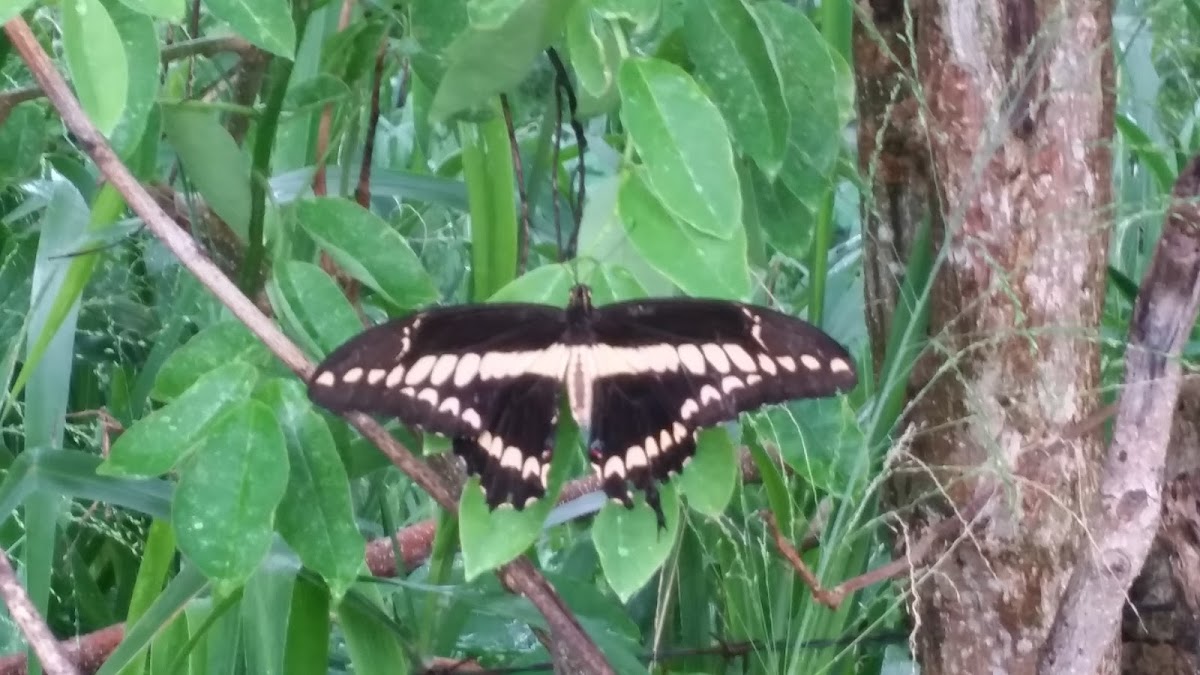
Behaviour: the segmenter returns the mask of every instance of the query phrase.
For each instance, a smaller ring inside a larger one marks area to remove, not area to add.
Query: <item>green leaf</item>
[[[379,589],[364,584],[360,589],[354,589],[336,609],[337,623],[345,639],[345,651],[349,656],[355,673],[366,675],[389,675],[393,673],[410,672],[407,654],[401,639],[402,631],[398,631],[388,615],[382,608],[384,604]]]
[[[213,424],[191,462],[182,473],[173,503],[172,518],[181,552],[224,592],[228,592],[249,577],[267,553],[273,537],[273,514],[286,489],[288,455],[283,436],[271,410],[261,403],[249,400],[234,408]]]
[[[581,3],[574,6],[566,21],[566,42],[572,67],[582,90],[594,97],[600,97],[609,92],[615,80],[615,69],[606,54],[606,46],[611,38],[612,30],[607,23],[594,17],[589,5]]]
[[[515,88],[525,77],[545,47],[561,35],[566,16],[576,0],[493,0],[468,3],[470,25],[446,50],[445,61],[447,65],[430,107],[430,117],[438,122],[476,105],[497,94]]]
[[[211,325],[202,330],[169,356],[157,374],[151,396],[157,400],[168,401],[178,397],[202,376],[222,366],[235,361],[257,366],[268,366],[274,362],[273,354],[240,321],[230,320]]]
[[[621,20],[632,23],[638,32],[645,30],[653,23],[659,20],[663,9],[661,0],[591,0],[592,8],[600,15],[608,19]]]
[[[518,223],[512,148],[498,101],[494,100],[488,103],[493,113],[488,119],[475,123],[463,121],[458,124],[464,177],[468,188],[469,209],[472,225],[472,296],[478,299],[487,297],[517,276],[519,227]]]
[[[418,47],[412,56],[413,70],[419,80],[435,91],[444,75],[448,64],[445,59],[446,51],[456,38],[466,31],[468,24],[467,0],[412,0],[409,4],[411,20],[411,36]]]
[[[11,19],[15,18],[28,7],[34,4],[34,0],[0,0],[0,23],[6,23]]]
[[[289,477],[286,491],[278,509],[277,524],[279,533],[300,558],[304,565],[324,578],[335,602],[339,602],[356,578],[364,563],[364,540],[355,525],[349,482],[329,429],[324,420],[312,407],[301,384],[295,380],[275,379],[266,384],[257,396],[271,408],[284,434],[289,460]]]
[[[552,455],[547,491],[545,497],[519,511],[506,504],[489,511],[478,477],[472,477],[464,486],[459,509],[460,534],[464,576],[468,580],[508,562],[522,553],[537,540],[547,516],[555,505],[560,488],[574,459],[578,457],[579,435],[576,425],[568,422],[558,424],[555,446],[557,450]]]
[[[310,353],[318,355],[326,354],[362,330],[362,322],[342,291],[326,272],[313,264],[297,261],[286,261],[275,266],[274,275],[267,287],[267,293],[277,317],[288,333],[303,343]]]
[[[110,144],[123,158],[132,154],[142,141],[159,89],[159,71],[161,64],[158,38],[153,20],[143,13],[138,13],[113,0],[102,0],[124,45],[128,59],[128,89],[123,113],[110,136]]]
[[[794,401],[783,406],[773,407],[750,418],[760,439],[778,448],[785,462],[811,485],[825,491],[835,491],[846,484],[846,477],[857,462],[864,445],[861,432],[852,409],[840,398]]]
[[[177,23],[182,22],[186,12],[186,0],[121,0],[122,4],[139,13]]]
[[[741,186],[744,194],[746,207],[745,219],[748,229],[752,223],[759,226],[772,246],[781,252],[795,259],[806,259],[813,242],[814,227],[813,214],[782,181],[771,182],[756,166],[746,162],[741,165]]]
[[[505,285],[489,298],[488,302],[520,302],[537,303],[565,307],[572,287],[576,284],[573,270],[566,264],[551,264],[536,268],[530,271]]]
[[[129,69],[124,44],[108,12],[99,0],[67,0],[61,4],[63,48],[74,88],[81,104],[101,133],[108,135],[113,132],[124,111],[129,83]]]
[[[0,126],[0,182],[13,183],[32,176],[40,163],[47,136],[46,132],[45,115],[40,104],[32,101],[15,106]]]
[[[289,3],[284,0],[206,0],[205,4],[214,16],[229,24],[234,31],[252,43],[283,58],[292,59],[295,51],[296,33]]]
[[[640,157],[647,183],[668,211],[701,232],[719,239],[731,239],[741,228],[741,199],[728,130],[719,111],[686,72],[674,65],[657,59],[638,58],[626,60],[617,79],[622,102],[621,118]]]
[[[843,145],[842,130],[853,112],[853,81],[851,72],[842,57],[832,50],[824,38],[808,19],[804,12],[776,0],[754,5],[763,34],[774,53],[791,119],[787,151],[778,177],[804,204],[811,213],[815,214],[826,191],[830,189],[830,176]]]
[[[318,73],[311,78],[290,86],[284,100],[284,109],[288,112],[294,114],[313,111],[326,105],[336,103],[350,96],[350,88],[340,79],[326,73]]]
[[[617,265],[597,265],[591,261],[582,259],[572,263],[546,265],[530,271],[502,288],[487,301],[492,302],[529,302],[565,307],[572,287],[584,279],[591,289],[593,302],[598,305],[648,296],[638,280],[627,270]]]
[[[605,577],[616,594],[624,603],[646,584],[667,558],[673,546],[680,525],[678,497],[674,486],[668,483],[659,487],[660,500],[666,521],[666,529],[659,531],[653,511],[645,503],[640,493],[635,496],[635,508],[631,510],[611,501],[597,514],[592,530],[592,535]]]
[[[719,239],[708,235],[675,218],[646,186],[640,175],[626,175],[620,188],[619,210],[631,242],[651,266],[689,294],[696,296],[742,299],[749,295],[750,283],[744,230],[739,226],[728,239]]]
[[[587,193],[587,205],[584,211],[578,234],[578,264],[582,267],[587,258],[593,258],[601,263],[601,272],[605,269],[620,268],[637,280],[637,284],[647,291],[643,295],[662,296],[675,294],[676,290],[675,284],[657,271],[638,251],[631,241],[621,217],[618,207],[618,197],[622,180],[620,174],[589,181]]]
[[[158,475],[173,468],[199,438],[205,434],[206,427],[225,412],[243,405],[251,392],[257,377],[255,368],[245,363],[233,362],[206,373],[174,401],[137,422],[113,443],[108,459],[97,469],[98,473],[109,475]]]
[[[787,142],[790,118],[774,61],[752,12],[743,0],[710,0],[686,4],[682,33],[697,79],[704,84],[723,114],[736,142],[771,178],[779,171]]]
[[[292,675],[328,675],[329,669],[330,633],[332,629],[330,616],[331,610],[329,592],[319,584],[302,575],[297,578],[293,588],[287,624],[288,630],[286,642],[283,672]]]
[[[438,300],[438,293],[422,264],[403,237],[384,221],[352,201],[335,198],[311,198],[297,203],[296,210],[297,221],[329,254],[349,274],[380,294],[390,303],[399,309],[410,309]]]
[[[678,482],[681,492],[686,496],[688,505],[693,509],[708,516],[715,517],[723,513],[733,495],[737,480],[738,467],[736,450],[728,432],[725,428],[711,428],[700,432],[695,456],[680,475]]]
[[[191,108],[168,107],[163,109],[163,126],[168,140],[176,152],[190,180],[204,198],[210,208],[244,240],[247,235],[251,206],[250,182],[251,178],[248,160],[230,134],[220,123],[215,113]]]

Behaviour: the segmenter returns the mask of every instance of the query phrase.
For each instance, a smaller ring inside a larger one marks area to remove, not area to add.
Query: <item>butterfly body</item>
[[[643,491],[662,523],[655,485],[682,470],[694,453],[697,430],[733,419],[743,411],[791,399],[832,395],[856,386],[857,378],[851,358],[841,345],[812,325],[770,309],[726,301],[678,298],[638,300],[594,307],[587,286],[575,286],[565,309],[538,304],[484,304],[432,309],[371,328],[339,347],[317,368],[308,386],[311,399],[329,409],[391,415],[410,425],[451,437],[454,452],[464,458],[469,474],[479,475],[490,507],[509,504],[521,509],[545,493],[560,394],[564,396],[587,441],[587,455],[608,496],[632,506],[628,485]]]

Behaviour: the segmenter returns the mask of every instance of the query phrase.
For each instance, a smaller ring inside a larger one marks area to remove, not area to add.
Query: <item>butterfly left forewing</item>
[[[464,458],[469,474],[479,475],[490,507],[509,502],[521,509],[529,499],[543,496],[549,457],[548,437],[553,433],[559,388],[569,349],[559,343],[564,329],[563,311],[549,306],[518,304],[488,304],[434,309],[368,329],[335,350],[317,367],[309,381],[309,396],[315,402],[336,412],[354,411],[392,416],[413,427],[451,437],[454,451]]]
[[[475,435],[484,430],[484,411],[505,395],[505,384],[519,374],[534,373],[557,379],[552,369],[543,373],[536,369],[544,362],[543,353],[561,337],[563,322],[561,310],[539,305],[497,304],[432,309],[370,328],[336,349],[317,367],[309,381],[309,394],[313,401],[336,412],[353,411],[394,416],[408,425],[448,436]]]
[[[626,481],[653,496],[653,481],[661,481],[682,467],[695,451],[695,431],[734,419],[742,412],[793,399],[833,395],[853,388],[858,381],[852,360],[845,348],[819,329],[803,321],[765,308],[720,301],[685,299],[632,301],[598,309],[592,324],[596,344],[592,349],[596,379],[589,456],[609,495],[629,504]]]

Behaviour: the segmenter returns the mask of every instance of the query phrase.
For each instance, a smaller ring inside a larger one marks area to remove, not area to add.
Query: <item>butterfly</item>
[[[317,367],[309,381],[308,394],[315,403],[336,412],[354,411],[392,416],[413,427],[451,437],[453,451],[464,460],[469,474],[478,476],[490,509],[505,504],[521,510],[545,495],[561,396],[587,440],[587,456],[607,495],[632,509],[631,486],[643,492],[661,527],[665,522],[655,486],[684,469],[695,453],[698,430],[737,418],[741,412],[794,399],[830,396],[850,390],[858,383],[854,362],[845,347],[806,321],[760,306],[720,300],[680,298],[641,299],[594,307],[587,285],[575,285],[565,308],[539,304],[474,304],[429,309],[370,328],[336,349]]]

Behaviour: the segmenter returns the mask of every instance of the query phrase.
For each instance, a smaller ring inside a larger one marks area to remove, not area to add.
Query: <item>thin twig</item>
[[[371,190],[370,186],[375,143],[377,137],[378,125],[381,112],[381,91],[383,84],[388,42],[385,38],[380,43],[376,57],[372,83],[369,111],[358,180],[356,185],[355,194],[356,202],[365,209],[370,209]]]
[[[578,119],[578,104],[576,95],[567,70],[555,48],[547,48],[547,54],[556,73],[556,93],[560,91],[565,92],[569,114],[569,121],[576,139],[577,149],[577,163],[576,172],[578,184],[573,209],[574,230],[567,244],[567,258],[573,258],[576,252],[586,194],[585,169],[586,139],[582,125]],[[561,99],[557,99],[558,103],[561,115]],[[561,119],[558,126],[561,127]]]
[[[77,675],[78,671],[65,655],[44,620],[37,611],[9,562],[7,552],[0,548],[0,593],[11,616],[36,654],[48,674],[53,675]]]
[[[559,170],[558,164],[562,139],[562,96],[561,89],[556,85],[554,90],[555,102],[555,122],[551,152],[550,168],[552,192],[552,213],[554,222],[559,263],[563,262],[568,259],[568,252],[565,246],[562,234],[561,211],[558,174]]]
[[[25,21],[18,17],[5,24],[4,28],[12,44],[43,88],[65,124],[110,183],[119,190],[131,208],[178,259],[191,272],[286,365],[306,380],[312,371],[312,365],[301,351],[204,255],[195,242],[170,219],[123,164],[86,115]],[[521,558],[497,570],[497,575],[507,589],[528,599],[544,616],[553,638],[574,663],[592,672],[612,673],[612,667],[566,607],[553,588],[526,558]],[[369,416],[354,414],[345,416],[353,426],[439,503],[453,513],[457,509],[457,499],[445,482]]]

